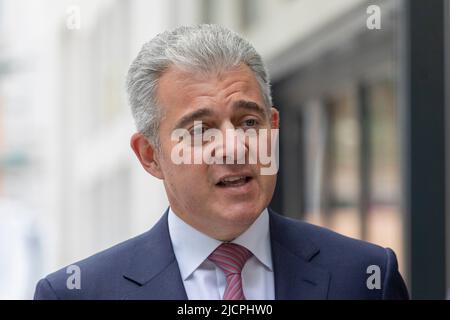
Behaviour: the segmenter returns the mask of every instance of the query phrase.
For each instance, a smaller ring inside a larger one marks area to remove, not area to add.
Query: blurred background
[[[125,95],[125,77],[128,67],[144,42],[166,29],[185,24],[220,23],[236,31],[251,41],[267,63],[272,78],[274,101],[281,114],[281,168],[272,207],[281,214],[322,225],[347,235],[395,249],[400,269],[414,298],[445,298],[450,290],[449,219],[445,220],[447,187],[446,154],[450,149],[445,138],[449,133],[445,80],[450,73],[446,52],[450,33],[450,7],[445,0],[418,1],[414,0],[138,0],[0,0],[0,299],[31,299],[38,278],[147,230],[157,221],[168,205],[162,183],[149,175],[142,169],[129,146],[129,138],[135,130]]]

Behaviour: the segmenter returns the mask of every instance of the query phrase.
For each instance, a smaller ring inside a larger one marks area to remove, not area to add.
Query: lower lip
[[[255,179],[253,178],[252,178],[244,184],[237,186],[220,186],[216,185],[216,189],[217,188],[226,193],[233,194],[243,194],[250,192],[253,187],[255,183]]]

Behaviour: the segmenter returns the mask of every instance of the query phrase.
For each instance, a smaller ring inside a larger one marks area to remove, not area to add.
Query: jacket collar
[[[161,299],[168,300],[176,299],[181,300],[188,300],[181,277],[177,261],[175,257],[170,238],[168,226],[168,209],[162,217],[151,230],[143,234],[134,246],[129,265],[122,276],[140,286],[123,297],[126,299],[146,299],[157,300]]]
[[[292,222],[269,209],[269,219],[275,287],[275,298],[283,300],[312,299],[327,299],[330,273],[312,263],[313,259],[319,254],[320,250],[301,230],[301,222]],[[175,257],[168,229],[168,209],[163,216],[151,230],[145,233],[137,239],[129,264],[124,273],[124,277],[140,286],[127,293],[123,298],[130,299],[169,299],[188,300],[180,273],[179,267]]]
[[[330,277],[330,273],[313,263],[314,258],[320,253],[320,249],[306,236],[302,229],[304,223],[297,221],[292,221],[275,213],[273,210],[269,209],[272,252],[272,256],[274,267],[275,298],[282,300],[325,299],[327,298]]]

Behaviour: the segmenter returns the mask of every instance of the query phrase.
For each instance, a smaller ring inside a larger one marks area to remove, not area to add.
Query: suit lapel
[[[180,273],[177,261],[175,257],[168,229],[168,209],[163,216],[155,226],[149,231],[137,239],[129,265],[123,274],[124,278],[138,285],[124,295],[124,299],[148,299],[152,300],[163,299],[168,300],[172,299],[187,300],[187,297]]]
[[[274,268],[275,298],[283,300],[310,299],[327,299],[330,276],[329,272],[313,264],[312,260],[320,251],[309,239],[302,234],[301,229],[288,220],[269,209],[272,256]],[[130,263],[124,272],[123,277],[129,281],[133,282],[136,286],[124,295],[123,299],[148,299],[152,300],[163,299],[188,300],[171,242],[168,227],[168,209],[157,224],[149,231],[138,238],[134,247]]]
[[[322,300],[327,298],[330,276],[329,272],[313,264],[312,261],[315,256],[319,254],[319,248],[301,233],[301,229],[295,226],[285,218],[280,216],[269,209],[270,217],[270,227],[272,251],[272,257],[274,266],[275,298],[282,300],[318,299]]]

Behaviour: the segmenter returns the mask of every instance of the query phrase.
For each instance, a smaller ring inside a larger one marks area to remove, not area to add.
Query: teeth
[[[239,180],[245,179],[245,176],[239,176],[237,177],[228,177],[221,180],[221,182],[226,183],[235,182]]]

